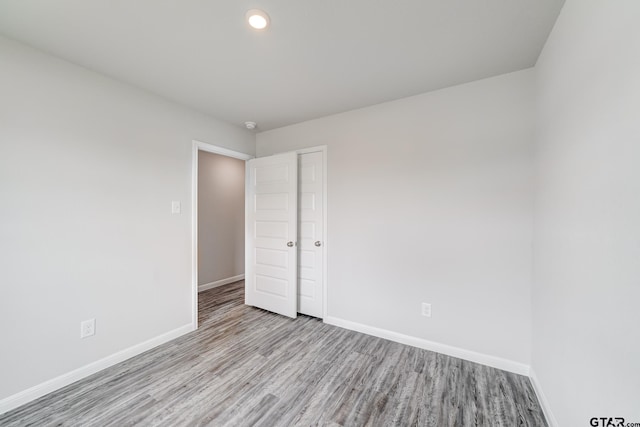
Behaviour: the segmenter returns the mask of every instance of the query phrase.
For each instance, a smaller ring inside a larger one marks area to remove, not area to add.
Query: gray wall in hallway
[[[245,161],[199,150],[198,164],[198,283],[201,285],[244,274],[244,256],[245,198]]]

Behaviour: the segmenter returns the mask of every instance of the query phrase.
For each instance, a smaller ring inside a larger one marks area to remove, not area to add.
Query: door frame
[[[192,269],[192,324],[193,330],[198,329],[198,152],[202,151],[234,158],[246,161],[254,158],[255,156],[196,140],[192,140],[192,174],[191,215]]]
[[[323,293],[322,297],[323,301],[323,307],[322,311],[323,317],[323,322],[328,316],[328,248],[329,244],[328,233],[328,218],[327,214],[328,210],[328,194],[327,151],[327,145],[321,145],[295,150],[293,151],[299,155],[317,152],[322,152],[323,162],[323,228],[324,234],[322,250],[323,252],[323,267],[322,272],[323,278],[322,283],[323,289]]]

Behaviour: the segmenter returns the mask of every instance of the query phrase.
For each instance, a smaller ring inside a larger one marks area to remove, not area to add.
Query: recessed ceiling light
[[[254,130],[257,126],[256,122],[250,121],[246,121],[244,124],[247,129],[250,130]]]
[[[251,27],[258,30],[262,30],[266,29],[269,25],[270,19],[266,12],[258,9],[250,9],[246,14],[246,18],[248,22]]]

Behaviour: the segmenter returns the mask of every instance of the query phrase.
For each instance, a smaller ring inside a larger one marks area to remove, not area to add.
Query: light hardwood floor
[[[129,425],[162,426],[205,425],[218,426],[445,426],[547,426],[528,378],[496,369],[323,324],[320,320],[304,316],[294,320],[243,305],[244,281],[200,293],[199,302],[200,326],[198,330],[0,416],[1,426],[125,426]]]

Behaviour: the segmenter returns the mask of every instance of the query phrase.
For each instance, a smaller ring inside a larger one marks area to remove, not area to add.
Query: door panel
[[[324,222],[323,215],[323,152],[318,152],[298,155],[299,175],[299,216],[298,220],[299,234],[298,279],[298,312],[316,317],[323,317],[323,249],[324,241],[323,226]],[[315,246],[317,241],[320,246]]]
[[[247,162],[246,253],[245,304],[257,307],[287,316],[295,318],[297,311],[297,249],[296,245],[298,221],[297,203],[298,195],[298,159],[295,153],[280,155],[254,159]]]

